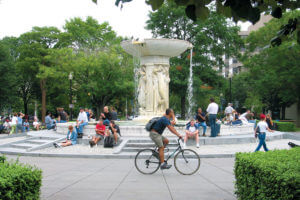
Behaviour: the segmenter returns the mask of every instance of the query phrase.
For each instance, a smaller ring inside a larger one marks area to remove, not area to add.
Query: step
[[[23,149],[27,149],[32,148],[40,145],[36,145],[28,143],[16,143],[9,145],[14,148]]]
[[[152,143],[127,143],[126,147],[140,147],[145,148],[149,147],[149,148],[153,147],[151,148],[155,147],[155,145],[152,141]],[[179,144],[175,143],[170,143],[169,142],[168,147],[175,147]]]
[[[126,143],[152,143],[154,142],[150,139],[128,139],[130,140]],[[169,143],[176,143],[177,145],[177,140],[171,139],[169,139]]]
[[[0,153],[4,153],[3,154],[10,152],[14,152],[21,153],[25,152],[25,149],[21,149],[9,147],[2,147],[4,148],[0,148]]]
[[[143,147],[139,148],[133,147],[124,147],[122,150],[122,152],[137,152],[143,149],[146,149]],[[169,152],[173,152],[176,148],[169,148]],[[149,148],[152,149],[154,148]]]
[[[26,143],[35,144],[43,144],[48,143],[54,140],[37,139],[33,139],[31,140],[27,140]]]

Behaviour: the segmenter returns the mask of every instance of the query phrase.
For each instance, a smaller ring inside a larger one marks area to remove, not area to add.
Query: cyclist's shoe
[[[165,161],[162,165],[161,163],[160,169],[161,167],[161,170],[165,169],[169,169],[173,166],[172,165],[168,165]]]
[[[155,150],[152,154],[155,158],[159,159],[159,153],[156,151]]]

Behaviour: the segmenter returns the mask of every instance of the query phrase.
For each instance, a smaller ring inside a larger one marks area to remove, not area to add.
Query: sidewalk
[[[189,176],[180,175],[173,166],[170,170],[158,171],[152,175],[144,175],[139,173],[134,166],[133,160],[129,159],[122,160],[108,159],[88,159],[56,158],[20,157],[20,162],[35,165],[43,170],[43,179],[41,191],[41,199],[46,200],[80,200],[84,199],[89,200],[155,200],[180,200],[184,199],[189,200],[235,200],[234,191],[234,178],[233,171],[234,159],[230,158],[208,159],[201,159],[201,164],[200,169],[196,174]],[[8,156],[8,158],[16,158],[16,156]]]

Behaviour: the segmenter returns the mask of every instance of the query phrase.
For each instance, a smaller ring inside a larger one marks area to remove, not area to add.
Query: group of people
[[[173,126],[176,122],[174,115],[174,111],[172,109],[168,108],[163,116],[156,121],[152,126],[150,131],[149,136],[158,148],[158,152],[153,154],[155,156],[160,159],[160,169],[168,169],[173,165],[169,165],[164,159],[164,149],[170,141],[162,135],[166,127],[175,135],[182,139],[183,137]],[[203,128],[203,135],[205,135],[206,127],[206,123],[205,123],[208,113],[208,120],[211,127],[211,137],[215,137],[218,133],[216,125],[216,118],[218,111],[218,105],[215,103],[213,98],[211,98],[207,110],[207,114],[203,113],[201,108],[199,108],[195,119],[191,119],[189,123],[187,124],[185,133],[184,142],[183,148],[185,148],[186,142],[189,137],[195,137],[196,141],[196,146],[199,147],[199,127],[202,126]],[[268,150],[265,141],[267,131],[273,132],[268,125],[266,116],[263,114],[260,115],[260,120],[257,124],[255,130],[255,137],[258,137],[259,143],[255,151],[259,151],[262,146],[266,152]],[[250,114],[248,111],[245,113]],[[270,123],[273,122],[269,119]]]
[[[30,131],[30,128],[29,117],[21,112],[17,112],[19,113],[14,113],[11,117],[1,118],[1,122],[2,122],[1,126],[1,130],[4,130],[10,134],[15,133],[23,132],[27,131],[26,132]],[[33,126],[36,130],[39,130],[40,124],[38,121],[37,117],[35,115],[34,119]]]
[[[95,135],[93,136],[91,141],[89,141],[90,147],[97,145],[99,141],[104,139],[106,137],[113,137],[114,143],[115,144],[117,144],[118,139],[121,135],[119,126],[114,122],[117,118],[117,113],[114,108],[110,113],[108,106],[103,107],[103,111],[100,115],[99,121],[96,125],[95,130]],[[80,108],[80,111],[76,121],[75,129],[71,124],[68,128],[68,133],[66,139],[63,143],[59,144],[56,143],[52,144],[56,147],[73,145],[77,143],[77,138],[82,138],[84,127],[89,124],[88,123],[92,116],[88,109]],[[54,122],[49,123],[54,125]]]

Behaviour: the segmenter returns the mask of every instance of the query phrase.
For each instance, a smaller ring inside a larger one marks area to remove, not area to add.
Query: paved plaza
[[[234,158],[202,158],[200,170],[196,174],[189,176],[184,176],[178,173],[173,166],[170,170],[162,171],[160,170],[152,175],[145,175],[141,174],[135,169],[133,159],[92,159],[70,158],[25,157],[19,157],[20,162],[34,165],[43,170],[43,178],[41,192],[41,199],[61,200],[76,199],[80,200],[84,199],[88,200],[92,199],[103,200],[154,200],[180,200],[184,199],[189,200],[199,199],[204,200],[231,200],[236,199],[234,192],[234,176],[233,172]],[[6,156],[10,159],[16,159],[16,156]]]

